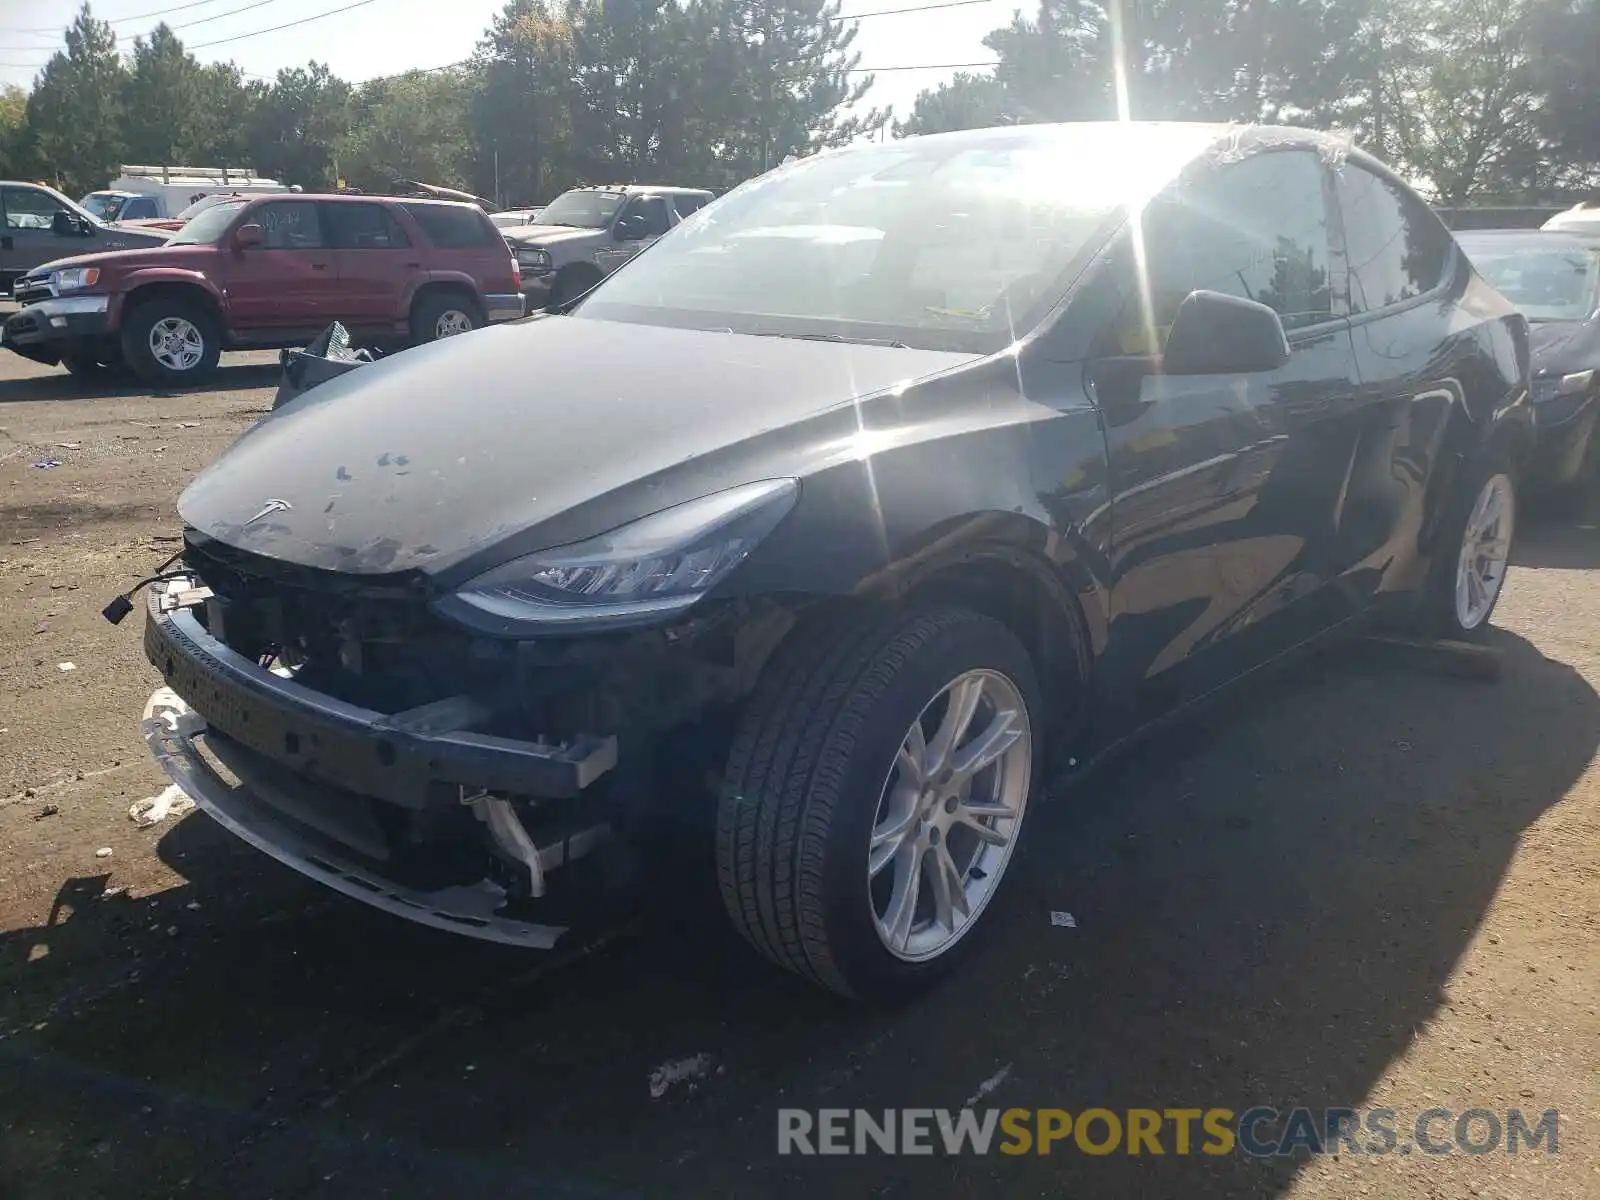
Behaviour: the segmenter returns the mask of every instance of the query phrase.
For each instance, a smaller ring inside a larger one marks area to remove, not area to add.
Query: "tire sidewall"
[[[579,297],[591,290],[603,280],[604,276],[596,270],[586,270],[579,268],[570,268],[558,274],[551,288],[549,307],[558,308],[571,304]]]
[[[996,621],[980,617],[957,625],[923,646],[892,676],[850,749],[831,821],[819,829],[813,811],[807,811],[802,838],[825,840],[822,914],[826,939],[840,973],[859,996],[892,1001],[914,993],[955,968],[977,945],[997,899],[1005,889],[1022,846],[1016,844],[1000,882],[973,924],[955,945],[930,961],[908,962],[889,953],[876,930],[866,869],[870,837],[884,785],[908,728],[925,707],[957,676],[972,669],[991,669],[1008,677],[1017,686],[1027,708],[1033,749],[1027,807],[1012,836],[1020,840],[1039,787],[1043,749],[1043,700],[1033,667],[1020,642]],[[836,725],[829,733],[823,756],[837,749],[841,731]]]
[[[164,384],[186,384],[204,379],[214,370],[220,358],[220,337],[216,321],[196,306],[184,303],[153,300],[140,305],[129,314],[123,328],[123,358],[139,376],[149,382]],[[202,357],[195,366],[185,371],[175,371],[156,360],[149,348],[149,334],[156,323],[171,316],[191,322],[203,338]]]

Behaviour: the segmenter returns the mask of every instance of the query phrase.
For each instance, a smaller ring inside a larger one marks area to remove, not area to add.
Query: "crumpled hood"
[[[973,361],[972,355],[683,330],[562,316],[486,329],[423,346],[357,369],[308,391],[250,429],[182,493],[178,508],[186,524],[229,545],[303,566],[361,574],[425,570],[432,575],[601,496],[600,529],[575,529],[571,521],[550,521],[549,541],[531,546],[520,536],[521,552],[596,532],[697,494],[743,483],[716,453],[829,408]]]
[[[519,247],[547,247],[599,238],[605,235],[606,230],[535,224],[503,230],[506,240]]]

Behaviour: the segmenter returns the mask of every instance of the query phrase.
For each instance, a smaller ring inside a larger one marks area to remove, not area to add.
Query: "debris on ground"
[[[1052,911],[1050,915],[1052,927],[1076,928],[1077,924],[1075,918],[1070,912],[1058,911]]]
[[[108,858],[113,855],[113,851],[111,847],[100,847],[94,853],[96,858]]]
[[[75,671],[76,667],[75,663],[69,661],[58,663],[58,670],[64,673]]]
[[[181,816],[194,808],[194,802],[177,784],[171,784],[159,794],[138,801],[129,808],[129,816],[139,827],[147,827],[160,822],[170,816]]]
[[[59,806],[55,804],[47,804],[34,814],[34,820],[41,820],[56,815],[60,812]]]
[[[49,459],[36,462],[31,465],[38,469],[52,469],[63,464],[59,460]]]
[[[76,450],[80,449],[82,444],[78,442],[57,443],[54,448],[72,450]]]
[[[668,1089],[676,1084],[702,1079],[710,1072],[711,1060],[709,1054],[701,1053],[688,1058],[664,1063],[651,1072],[649,1083],[651,1099],[660,1099]]]

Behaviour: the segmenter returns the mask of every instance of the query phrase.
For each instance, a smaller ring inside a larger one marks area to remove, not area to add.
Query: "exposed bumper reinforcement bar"
[[[271,814],[270,810],[245,798],[214,769],[194,741],[206,728],[205,720],[168,687],[156,690],[145,706],[142,727],[147,746],[161,769],[207,813],[235,836],[304,875],[350,897],[414,922],[482,940],[542,950],[553,949],[567,927],[535,924],[499,915],[507,893],[491,880],[427,893],[408,888],[329,852]]]

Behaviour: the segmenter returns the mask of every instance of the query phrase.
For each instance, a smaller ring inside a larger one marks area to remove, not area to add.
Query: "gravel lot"
[[[304,883],[195,815],[137,829],[128,806],[164,787],[137,734],[141,704],[158,681],[141,656],[139,620],[112,629],[98,609],[176,547],[176,492],[269,404],[277,373],[271,354],[230,358],[214,391],[168,396],[84,385],[6,354],[0,362],[0,1196],[115,1197],[816,1196],[1594,1197],[1600,1193],[1600,794],[1594,760],[1600,737],[1600,523],[1591,515],[1526,528],[1494,636],[1508,667],[1499,684],[1472,683],[1402,665],[1372,646],[1322,654],[1152,743],[1036,814],[990,946],[944,989],[897,1013],[854,1013],[753,962],[726,932],[702,872],[684,865],[676,888],[622,937],[580,960],[556,963],[415,928]],[[779,1158],[778,1107],[956,1107],[984,1089],[995,1107],[1392,1106],[1406,1118],[1427,1107],[1561,1110],[1559,1153],[1248,1160],[1241,1156],[1088,1157],[1064,1143],[1050,1157]],[[1051,911],[1071,911],[1077,928],[1052,926]]]

